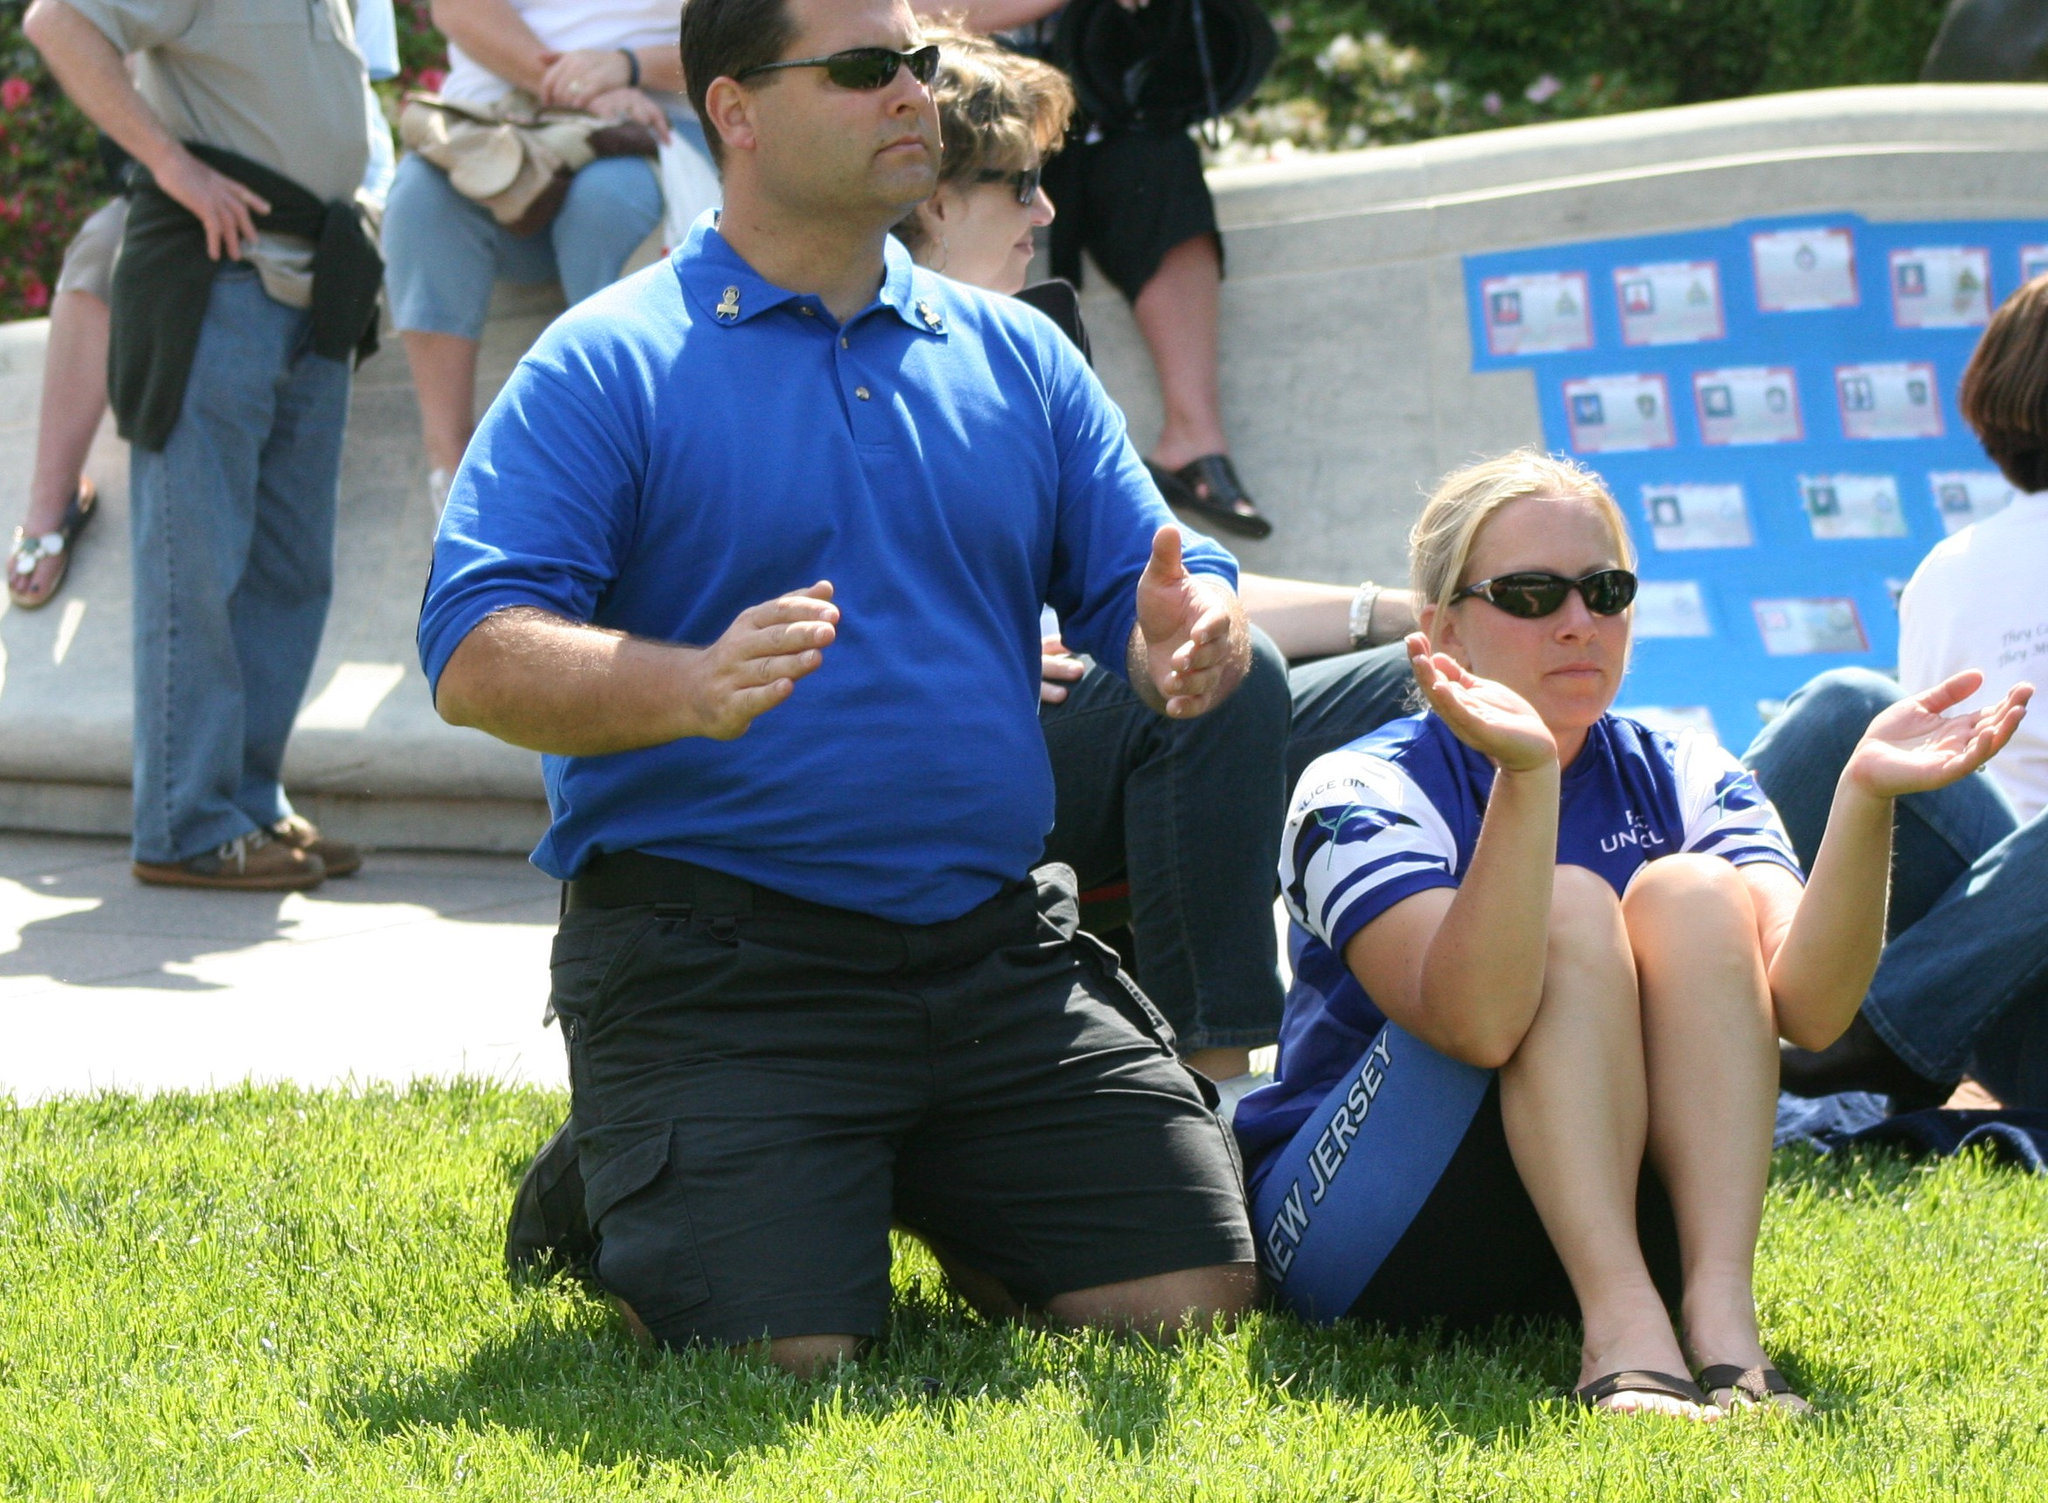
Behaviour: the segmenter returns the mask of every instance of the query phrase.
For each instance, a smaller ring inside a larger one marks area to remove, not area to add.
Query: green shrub
[[[1229,124],[1237,155],[1255,155],[1277,142],[1313,149],[1409,140],[1500,126],[1783,90],[1913,80],[1941,18],[1945,0],[1284,0],[1268,8],[1283,37],[1282,58],[1250,108]]]
[[[24,7],[20,0],[0,0],[0,320],[37,316],[46,310],[65,248],[81,220],[104,198],[106,188],[94,131],[65,98],[19,29]]]

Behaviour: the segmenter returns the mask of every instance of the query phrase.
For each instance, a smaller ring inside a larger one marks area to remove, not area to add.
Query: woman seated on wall
[[[616,280],[628,258],[662,220],[663,197],[653,158],[641,156],[600,157],[576,172],[560,208],[545,228],[523,237],[498,224],[483,205],[457,191],[441,169],[410,153],[400,163],[386,209],[382,234],[393,319],[403,337],[420,408],[434,503],[437,513],[474,428],[477,357],[494,282],[559,283],[571,305]],[[493,106],[519,89],[547,106],[640,123],[665,142],[673,131],[704,153],[703,134],[682,93],[677,0],[433,0],[432,17],[449,41],[450,69],[440,96],[471,107]]]
[[[1451,474],[1428,502],[1410,540],[1423,632],[1408,639],[1414,674],[1429,706],[1311,764],[1293,796],[1280,864],[1295,963],[1275,1083],[1247,1097],[1237,1113],[1262,1260],[1282,1305],[1308,1318],[1471,1324],[1514,1315],[1576,1315],[1584,1325],[1578,1397],[1589,1405],[1706,1418],[1751,1402],[1806,1411],[1762,1349],[1751,1280],[1772,1139],[1779,1035],[1811,1048],[1831,1042],[1854,1017],[1883,945],[1893,799],[1962,779],[2009,740],[2031,691],[2021,685],[1982,712],[1944,717],[1982,678],[1966,671],[1876,717],[1843,767],[1825,836],[1805,882],[1778,819],[1743,766],[1705,738],[1670,739],[1609,713],[1627,664],[1635,580],[1625,523],[1599,477],[1569,462],[1523,451]]]

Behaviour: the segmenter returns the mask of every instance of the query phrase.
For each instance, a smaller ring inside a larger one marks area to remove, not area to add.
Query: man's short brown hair
[[[704,126],[705,137],[714,162],[722,165],[724,142],[706,112],[706,90],[719,77],[737,77],[746,70],[780,60],[798,30],[785,0],[687,0],[682,12],[680,31],[681,61],[689,100]]]
[[[1959,402],[1962,415],[2006,478],[2023,493],[2048,489],[2048,274],[2034,278],[2005,301],[1994,314],[1962,377]]]

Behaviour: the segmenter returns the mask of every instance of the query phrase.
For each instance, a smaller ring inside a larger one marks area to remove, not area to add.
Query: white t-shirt
[[[514,9],[544,47],[560,53],[584,48],[613,49],[677,45],[681,5],[677,0],[511,0]],[[444,97],[474,105],[491,104],[512,91],[512,85],[492,74],[451,42],[449,48],[450,71],[441,91]]]
[[[1917,693],[1966,668],[1979,668],[1987,675],[1984,687],[1964,707],[1973,709],[1993,701],[2022,679],[2043,690],[2008,746],[1987,767],[2025,821],[2048,806],[2048,492],[2017,496],[2011,506],[1944,539],[1919,565],[1901,597],[1900,681],[1908,692]]]

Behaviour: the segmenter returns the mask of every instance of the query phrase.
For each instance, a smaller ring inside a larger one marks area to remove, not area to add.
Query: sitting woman
[[[1500,1316],[1577,1315],[1584,1325],[1578,1396],[1586,1404],[1705,1418],[1749,1402],[1806,1410],[1762,1350],[1751,1282],[1775,1115],[1778,1035],[1813,1048],[1837,1037],[1854,1016],[1882,947],[1894,798],[1961,779],[2006,743],[2024,712],[2024,687],[1978,713],[1943,718],[1982,678],[1963,672],[1876,717],[1848,760],[1806,885],[1782,828],[1747,770],[1704,737],[1674,741],[1609,713],[1627,664],[1635,580],[1623,517],[1599,478],[1569,462],[1523,451],[1451,474],[1429,501],[1410,538],[1423,633],[1408,639],[1414,674],[1429,706],[1311,764],[1291,804],[1281,869],[1295,964],[1275,1083],[1249,1096],[1237,1113],[1262,1261],[1281,1304],[1307,1318],[1479,1324]]]
[[[403,338],[420,407],[434,503],[437,513],[474,428],[477,357],[494,282],[559,283],[572,305],[616,280],[629,257],[661,221],[664,197],[652,157],[600,157],[578,171],[548,227],[522,238],[496,222],[486,207],[457,191],[442,170],[411,153],[399,164],[382,225],[392,317]],[[704,153],[703,135],[683,96],[675,0],[637,0],[601,5],[584,0],[434,0],[433,20],[449,39],[451,68],[440,94],[464,105],[489,106],[520,89],[544,105],[639,122],[665,142],[673,131]]]

